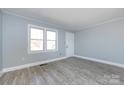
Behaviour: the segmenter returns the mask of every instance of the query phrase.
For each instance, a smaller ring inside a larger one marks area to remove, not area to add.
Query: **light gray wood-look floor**
[[[105,84],[103,85],[110,84],[124,84],[124,69],[109,65],[98,63],[97,63],[90,61],[77,58],[72,57],[72,58],[65,59],[60,61],[53,62],[46,65],[40,66],[36,66],[27,68],[20,70],[13,71],[5,73],[0,79],[0,84],[3,85],[36,85],[34,84],[43,85],[78,85],[82,85],[87,84],[85,85],[90,85]]]

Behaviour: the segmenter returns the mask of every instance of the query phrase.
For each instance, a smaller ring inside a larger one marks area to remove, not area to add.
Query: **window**
[[[52,29],[43,28],[38,26],[31,25],[30,24],[28,28],[29,30],[29,42],[28,40],[29,44],[29,50],[28,48],[29,52],[33,53],[31,52],[39,52],[43,51],[46,52],[52,50],[53,51],[57,50],[57,31],[56,31]]]
[[[31,26],[31,42],[30,40],[31,44],[30,42],[31,46],[30,44],[31,48],[31,51],[34,51],[43,50],[43,30],[42,29],[32,28]]]
[[[47,50],[55,50],[56,48],[56,32],[48,31],[47,32]]]

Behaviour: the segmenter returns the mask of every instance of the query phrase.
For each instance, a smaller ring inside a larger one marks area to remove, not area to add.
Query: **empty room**
[[[123,85],[124,83],[124,8],[0,8],[0,85]]]

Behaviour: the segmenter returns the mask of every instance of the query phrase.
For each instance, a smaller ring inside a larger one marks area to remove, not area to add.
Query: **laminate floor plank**
[[[123,85],[124,83],[124,68],[120,68],[115,66],[99,63],[86,60],[85,60],[78,58],[72,57],[70,58],[69,58],[53,62],[46,65],[29,67],[24,69],[13,71],[5,73],[1,78],[0,76],[0,84],[3,85]]]

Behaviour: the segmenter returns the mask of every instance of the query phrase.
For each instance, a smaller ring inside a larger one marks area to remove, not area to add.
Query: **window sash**
[[[55,31],[51,29],[47,29],[46,34],[47,34],[46,39],[47,39],[46,42],[47,46],[46,44],[46,50],[49,51],[56,51],[58,46],[57,45],[57,38],[58,40],[57,35],[57,31]],[[48,41],[54,41],[55,43],[55,48],[53,49],[48,49]],[[53,32],[55,37],[52,37],[55,39],[50,39],[48,36],[49,32]]]
[[[42,39],[29,39],[32,40],[44,40]]]
[[[57,39],[57,35],[56,31],[53,31],[47,30],[47,36],[47,40],[56,40]],[[50,38],[52,37],[48,37],[48,36],[52,36],[48,34],[51,34],[55,36],[56,37]]]
[[[43,29],[32,27],[30,29],[30,38],[33,39],[43,39]],[[34,30],[35,28],[36,32]],[[37,35],[36,33],[37,31]]]
[[[49,41],[58,41],[56,40],[46,40]]]
[[[56,50],[57,48],[57,40],[47,40],[47,50]],[[55,43],[55,48],[53,49],[48,49],[48,41],[54,41]]]

